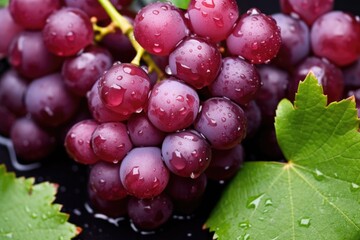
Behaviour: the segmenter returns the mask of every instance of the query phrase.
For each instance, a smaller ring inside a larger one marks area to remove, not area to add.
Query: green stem
[[[151,57],[145,50],[136,40],[134,36],[133,27],[131,23],[123,16],[116,9],[109,0],[98,0],[99,2],[108,14],[115,25],[117,27],[121,30],[123,34],[127,36],[130,41],[136,52],[136,56],[134,58],[131,63],[139,66],[142,58],[149,67],[149,72],[154,71],[158,74],[158,78],[161,79],[166,75],[162,71],[156,64]]]

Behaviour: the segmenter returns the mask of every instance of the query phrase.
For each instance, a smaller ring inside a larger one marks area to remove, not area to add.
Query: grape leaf
[[[10,0],[0,0],[0,8],[3,7],[7,6],[9,1]]]
[[[360,136],[358,131],[359,123],[353,98],[331,103],[327,107],[327,100],[314,75],[310,73],[305,80],[299,86],[294,105],[289,101],[285,99],[280,102],[277,109],[275,122],[276,134],[279,144],[288,162],[284,163],[272,162],[247,162],[227,187],[219,202],[204,225],[216,233],[214,237],[223,240],[240,239],[305,240],[356,240],[360,239]]]
[[[56,186],[50,183],[46,182],[34,185],[34,178],[16,178],[14,173],[8,173],[3,165],[0,165],[0,239],[24,240],[45,239],[50,239],[63,240],[70,239],[80,233],[81,229],[67,222],[69,215],[60,212],[61,205],[57,204],[52,204],[55,198],[56,190]]]
[[[190,2],[190,0],[171,0],[172,3],[177,7],[183,9],[187,9]]]

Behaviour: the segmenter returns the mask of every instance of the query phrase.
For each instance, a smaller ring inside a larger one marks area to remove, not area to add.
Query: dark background
[[[9,161],[6,149],[5,147],[0,147],[0,163],[4,162],[10,171],[15,171],[18,176],[35,177],[37,182],[48,181],[60,184],[57,196],[56,202],[63,205],[63,211],[70,214],[70,222],[82,227],[83,231],[76,239],[93,240],[91,239],[104,240],[123,239],[158,240],[173,239],[171,240],[184,239],[208,240],[212,239],[212,234],[202,229],[202,226],[215,203],[218,199],[221,192],[222,186],[217,183],[211,182],[200,207],[195,214],[182,220],[178,218],[173,218],[163,227],[154,234],[145,235],[135,231],[131,228],[128,219],[120,220],[117,225],[95,217],[86,210],[85,205],[87,201],[86,191],[87,167],[76,164],[73,160],[69,159],[61,146],[51,157],[42,160],[41,167],[30,171],[16,171]],[[252,7],[257,7],[263,12],[269,14],[279,12],[279,5],[277,0],[238,0],[241,13]],[[335,0],[335,9],[347,11],[360,16],[360,0]],[[0,73],[5,69],[3,60],[0,64]]]

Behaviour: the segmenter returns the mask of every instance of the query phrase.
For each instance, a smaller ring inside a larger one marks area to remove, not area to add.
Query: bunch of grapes
[[[0,43],[0,57],[8,60],[11,68],[0,77],[0,128],[1,135],[10,136],[19,157],[29,162],[44,158],[50,154],[58,143],[64,144],[67,152],[76,162],[90,166],[88,188],[90,202],[95,209],[111,217],[128,216],[136,227],[147,230],[156,229],[167,221],[175,211],[185,214],[192,213],[201,201],[209,180],[222,181],[231,179],[241,167],[243,161],[263,157],[281,161],[282,155],[276,141],[273,123],[277,104],[283,98],[293,99],[299,82],[312,70],[331,102],[353,94],[360,99],[360,18],[341,11],[332,11],[334,0],[316,0],[310,1],[280,0],[282,13],[267,15],[254,7],[241,14],[236,0],[191,0],[185,11],[169,3],[157,2],[146,5],[135,14],[128,10],[129,0],[81,0],[10,0],[10,6],[0,9],[1,29],[6,33]]]

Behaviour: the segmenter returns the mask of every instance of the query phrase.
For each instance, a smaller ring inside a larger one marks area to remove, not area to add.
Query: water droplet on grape
[[[76,36],[77,35],[73,32],[71,31],[67,33],[65,37],[68,41],[73,42],[75,40]]]

